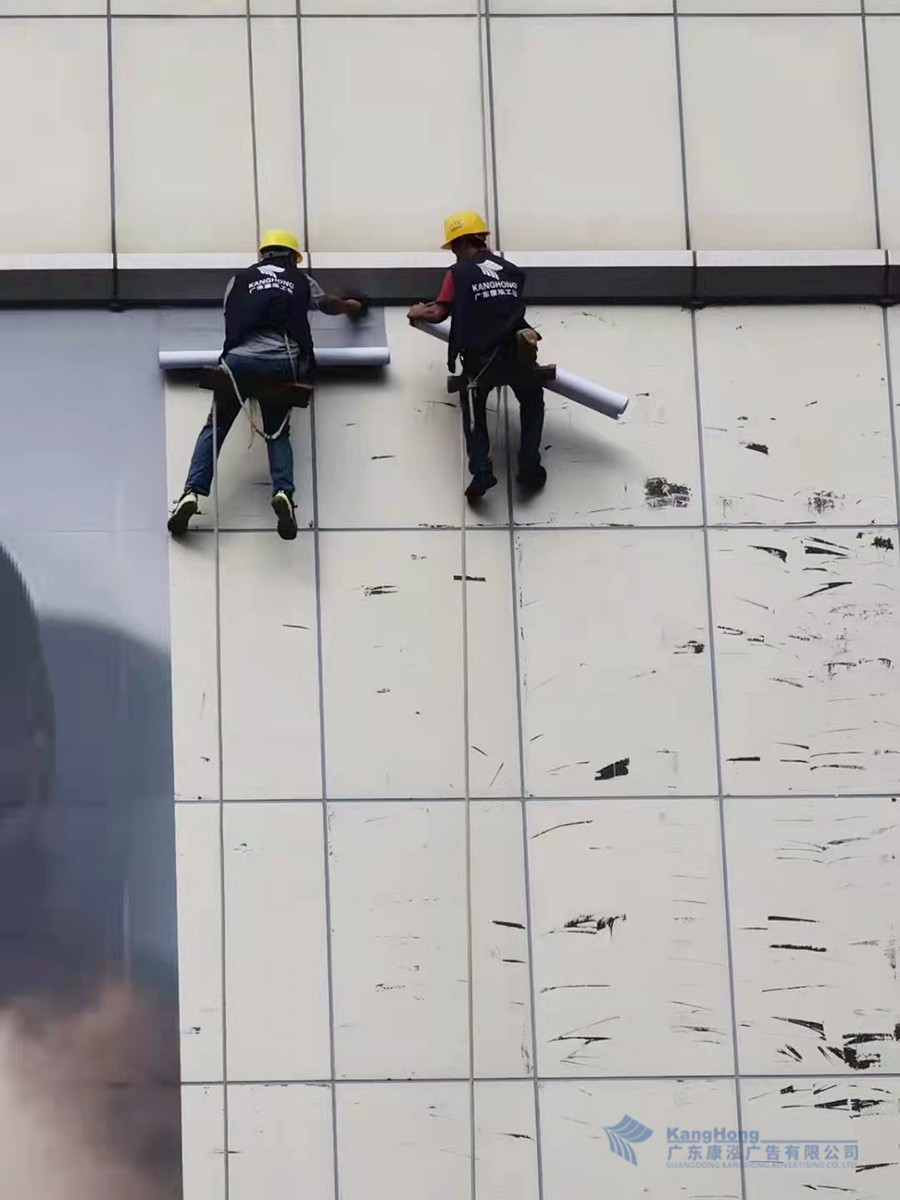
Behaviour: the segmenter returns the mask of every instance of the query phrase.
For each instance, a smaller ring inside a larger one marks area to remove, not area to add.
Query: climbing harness
[[[247,418],[251,428],[251,445],[254,434],[258,434],[262,439],[268,442],[277,440],[281,436],[288,424],[290,417],[290,408],[287,408],[285,416],[276,433],[269,435],[255,423],[251,406],[253,397],[244,398],[236,379],[231,369],[223,357],[220,361],[220,365],[227,374],[231,382],[236,397]],[[292,374],[294,383],[299,382],[298,371],[299,364],[296,360],[290,341],[285,332],[283,337],[288,358],[291,364]]]
[[[463,408],[464,426],[467,434],[471,431],[474,408],[477,397],[478,384],[484,374],[493,364],[501,348],[499,343],[475,376],[470,376],[464,371],[462,376],[451,376],[448,382],[448,390],[458,390],[461,394],[461,403]]]

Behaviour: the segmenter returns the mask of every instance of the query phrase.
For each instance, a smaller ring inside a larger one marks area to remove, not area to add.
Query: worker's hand
[[[423,302],[418,302],[409,309],[407,316],[409,321],[425,320],[431,306],[429,303]]]
[[[363,305],[359,300],[352,298],[348,298],[343,301],[344,313],[352,319],[357,319],[363,314]]]

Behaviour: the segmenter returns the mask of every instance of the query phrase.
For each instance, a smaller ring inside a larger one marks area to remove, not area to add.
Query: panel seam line
[[[690,314],[699,470],[703,527],[702,533],[707,616],[710,654],[709,662],[719,825],[721,880],[727,963],[727,971],[732,1037],[734,1096],[739,1139],[744,1128],[741,1083],[739,1034],[737,1012],[729,886],[724,793],[714,620],[709,539],[707,500],[697,322],[696,310],[692,310]],[[741,1141],[740,1176],[742,1200],[747,1200],[747,1188],[745,1158]]]
[[[538,1200],[544,1200],[544,1180],[539,1063],[537,1030],[533,922],[530,869],[522,686],[521,653],[519,634],[519,608],[516,560],[516,536],[510,427],[510,389],[503,386],[502,393],[505,426],[508,515],[508,534],[510,571],[512,634],[513,638],[517,729],[523,874],[530,1016],[531,1054],[531,1074],[535,1131],[535,1150]]]

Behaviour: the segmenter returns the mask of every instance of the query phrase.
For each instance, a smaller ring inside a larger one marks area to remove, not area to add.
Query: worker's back
[[[462,351],[490,346],[524,325],[526,309],[523,298],[526,272],[514,264],[484,249],[473,257],[457,261],[451,269],[453,280],[453,303],[450,342],[451,363]]]
[[[308,316],[311,297],[311,284],[308,276],[295,263],[289,254],[265,256],[255,264],[236,273],[229,286],[225,299],[225,319],[226,333],[223,353],[227,354],[246,343],[255,334],[268,333],[290,338],[304,358],[312,358],[312,340]]]

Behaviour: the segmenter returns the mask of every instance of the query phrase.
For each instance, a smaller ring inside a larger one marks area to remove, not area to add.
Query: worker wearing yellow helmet
[[[547,479],[540,452],[544,412],[543,391],[533,371],[539,335],[527,324],[524,298],[525,273],[513,263],[491,252],[486,241],[490,231],[478,212],[463,209],[444,220],[444,249],[452,250],[457,262],[447,272],[436,300],[414,305],[408,312],[409,319],[440,323],[451,315],[449,367],[452,372],[461,357],[465,386],[461,392],[464,430],[472,479],[465,492],[470,502],[475,502],[497,483],[492,464],[486,412],[487,397],[492,389],[506,384],[512,388],[520,405],[521,429],[517,479],[527,491],[538,491]]]
[[[273,380],[312,380],[316,363],[308,314],[311,309],[358,318],[364,305],[358,300],[327,295],[314,279],[299,268],[303,258],[297,238],[289,230],[271,229],[261,239],[257,263],[234,274],[226,289],[224,305],[225,339],[221,360],[230,373],[214,393],[216,445],[213,449],[213,410],[197,440],[184,490],[169,519],[168,528],[175,535],[186,533],[190,519],[199,511],[199,496],[209,496],[215,458],[241,407],[235,388],[246,397],[249,377],[263,375]],[[295,539],[297,530],[294,501],[293,457],[290,439],[289,408],[261,401],[260,405],[273,489],[272,506],[276,514],[278,534],[285,539]]]

